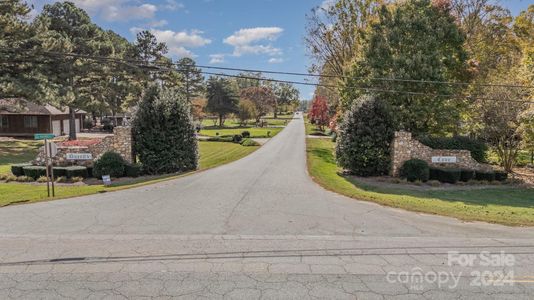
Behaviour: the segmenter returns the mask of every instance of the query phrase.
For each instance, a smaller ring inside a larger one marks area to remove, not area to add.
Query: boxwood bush
[[[31,164],[26,163],[24,164],[15,164],[11,166],[11,173],[16,176],[23,176],[24,174],[23,168],[26,167],[31,166]]]
[[[394,136],[395,128],[394,119],[387,103],[373,96],[364,96],[355,101],[344,117],[339,129],[339,134],[336,144],[336,157],[340,166],[354,174],[361,176],[379,176],[389,173],[390,165],[390,146]]]
[[[245,138],[241,143],[242,146],[259,146],[260,144],[252,139],[249,138]]]
[[[425,182],[429,180],[429,167],[427,162],[423,160],[417,159],[412,159],[404,162],[400,169],[400,176],[407,179],[408,181],[413,182],[417,180]]]
[[[125,161],[120,154],[115,152],[109,151],[104,153],[101,157],[94,162],[93,169],[93,174],[96,178],[100,178],[104,175],[109,175],[114,178],[122,177],[124,175],[126,162]]]
[[[499,171],[495,172],[495,180],[499,181],[503,182],[501,181],[506,181],[508,178],[508,173],[503,171]]]
[[[459,169],[447,168],[430,168],[429,172],[430,174],[430,179],[433,180],[437,180],[443,183],[449,183],[453,184],[457,183],[460,179],[461,175],[461,170]]]
[[[462,150],[470,150],[472,158],[481,163],[487,163],[487,154],[488,147],[483,141],[464,136],[444,137],[422,136],[417,138],[421,143],[434,149]]]
[[[66,170],[66,177],[70,179],[71,178],[76,177],[80,177],[87,178],[88,176],[87,168],[84,166],[70,166],[65,168]]]
[[[23,172],[25,176],[31,177],[36,180],[38,178],[42,176],[46,176],[46,167],[44,166],[25,166],[27,167],[23,167]]]
[[[251,135],[249,131],[243,131],[241,134],[242,137],[245,138],[249,138]]]
[[[244,138],[240,135],[233,135],[232,140],[235,143],[240,143],[242,140]]]
[[[495,179],[495,173],[493,172],[477,171],[476,170],[475,175],[476,180],[483,181],[494,181]]]
[[[137,177],[141,175],[142,166],[139,164],[126,164],[125,167],[125,176],[128,177]]]
[[[462,169],[461,172],[460,177],[460,181],[465,182],[467,182],[475,178],[475,171],[473,170],[466,169]]]
[[[54,177],[68,176],[67,175],[67,171],[65,167],[54,167],[53,169],[54,173]]]

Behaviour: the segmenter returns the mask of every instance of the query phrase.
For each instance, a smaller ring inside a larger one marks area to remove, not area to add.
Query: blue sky
[[[174,59],[184,56],[193,57],[199,65],[208,65],[241,68],[297,72],[306,72],[309,65],[309,61],[303,41],[305,30],[305,15],[315,6],[332,0],[72,0],[79,6],[85,9],[99,26],[105,29],[111,29],[132,41],[139,30],[150,28],[160,41],[168,43],[171,55]],[[500,2],[507,7],[515,14],[524,9],[534,0],[504,0]],[[313,91],[313,87],[299,86],[302,98],[309,98]],[[55,2],[48,0],[31,0],[38,12],[45,3]],[[304,78],[278,76],[275,78],[302,81]]]

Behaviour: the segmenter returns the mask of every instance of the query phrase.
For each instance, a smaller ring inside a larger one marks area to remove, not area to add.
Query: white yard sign
[[[67,153],[66,155],[66,159],[69,160],[92,160],[92,154],[90,153]]]
[[[432,159],[432,163],[457,163],[457,157],[455,156],[433,156]]]

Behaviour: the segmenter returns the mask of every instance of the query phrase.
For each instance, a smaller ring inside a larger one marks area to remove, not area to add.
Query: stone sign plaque
[[[92,154],[90,153],[67,153],[66,155],[66,159],[69,160],[92,160]]]
[[[455,156],[434,156],[431,158],[432,162],[433,163],[457,163],[457,157]]]

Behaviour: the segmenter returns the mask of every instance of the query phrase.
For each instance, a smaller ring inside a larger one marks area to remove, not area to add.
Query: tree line
[[[193,59],[187,57],[174,61],[169,57],[167,45],[158,41],[148,29],[138,32],[135,40],[131,42],[111,30],[104,30],[94,23],[86,12],[71,2],[59,2],[44,5],[42,10],[35,18],[30,19],[32,7],[22,0],[7,0],[0,3],[0,98],[22,97],[37,103],[45,103],[68,108],[71,115],[69,139],[76,139],[74,114],[77,109],[87,110],[95,117],[104,114],[114,115],[130,111],[136,107],[148,89],[155,85],[184,94],[194,116],[198,119],[208,114],[218,115],[220,127],[224,124],[224,119],[230,114],[256,119],[272,111],[276,114],[288,105],[298,103],[298,90],[288,84],[271,84],[262,81],[262,74],[253,74],[254,80],[237,78],[233,81],[215,76],[206,80]]]
[[[447,136],[464,135],[483,140],[495,150],[504,168],[511,171],[521,147],[534,152],[533,120],[534,107],[534,5],[514,16],[494,0],[419,0],[397,1],[371,0],[337,0],[327,7],[316,7],[308,15],[306,42],[313,61],[311,70],[322,75],[319,82],[325,85],[316,87],[313,111],[327,110],[328,118],[319,118],[323,125],[337,125],[351,108],[371,97],[385,102],[393,120],[395,129],[410,131],[416,136]]]

